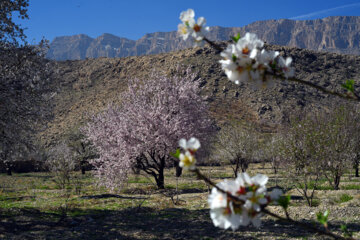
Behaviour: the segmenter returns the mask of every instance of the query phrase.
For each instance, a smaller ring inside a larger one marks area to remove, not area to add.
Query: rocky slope
[[[321,93],[309,87],[286,81],[278,82],[271,88],[253,89],[253,85],[244,83],[236,86],[227,79],[218,62],[220,58],[219,53],[209,47],[202,48],[192,48],[169,53],[136,57],[114,58],[104,58],[57,62],[59,74],[52,80],[59,83],[61,87],[57,90],[54,99],[56,103],[55,114],[55,119],[49,124],[49,128],[43,133],[44,140],[49,143],[59,138],[65,133],[73,130],[86,123],[91,113],[96,113],[102,110],[111,102],[120,103],[119,93],[126,89],[127,79],[132,78],[147,79],[153,70],[161,71],[168,75],[179,65],[189,66],[198,73],[199,81],[201,81],[201,93],[208,102],[212,113],[219,125],[230,119],[239,119],[257,123],[265,131],[273,130],[286,119],[290,111],[298,111],[305,108],[315,111],[322,109],[328,109],[341,103],[341,99]],[[279,50],[283,56],[292,56],[296,70],[296,76],[301,79],[313,82],[325,87],[342,91],[340,84],[351,78],[360,83],[360,57],[333,53],[319,52],[303,49],[268,45],[267,48]]]
[[[243,27],[223,28],[225,27],[212,27],[210,32],[208,38],[215,41],[223,41],[239,32],[243,35],[247,32],[251,32],[255,33],[264,41],[271,44],[325,51],[357,55],[360,54],[360,16],[344,16],[342,17],[329,17],[322,19],[299,21],[285,19],[275,20],[258,21]],[[191,42],[185,42],[177,36],[177,32],[155,32],[157,33],[146,34],[140,39],[136,41],[118,37],[110,34],[104,34],[94,39],[84,34],[56,38],[52,41],[47,57],[51,59],[60,60],[106,57],[117,57],[136,56],[169,52],[191,47]]]

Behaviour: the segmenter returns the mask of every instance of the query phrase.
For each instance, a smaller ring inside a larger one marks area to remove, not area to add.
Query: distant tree
[[[76,163],[76,168],[81,170],[82,174],[85,174],[86,170],[91,168],[91,166],[89,162],[93,159],[97,158],[98,156],[94,148],[88,140],[87,142],[86,136],[81,132],[79,128],[75,128],[77,129],[71,129],[71,131],[67,134],[66,138],[68,139],[68,145],[71,150],[74,154],[74,158]]]
[[[348,104],[338,106],[328,114],[324,114],[321,119],[322,133],[322,139],[325,150],[321,160],[323,172],[329,183],[335,190],[339,189],[340,182],[341,178],[348,170],[352,168],[353,163],[356,161],[359,149],[359,138],[358,136],[360,128],[359,126],[360,122],[359,114],[355,111],[354,107]]]
[[[134,167],[154,177],[158,188],[164,188],[164,169],[173,165],[175,160],[169,154],[178,148],[178,141],[182,138],[189,138],[194,136],[200,139],[202,143],[206,144],[207,137],[213,130],[213,124],[208,115],[207,105],[199,94],[199,81],[196,81],[196,75],[187,70],[169,77],[153,73],[150,79],[141,81],[137,79],[128,80],[128,90],[121,95],[122,103],[119,107],[110,105],[106,111],[94,117],[84,130],[85,133],[96,148],[100,157],[91,163],[97,168],[97,173],[104,181],[105,186],[112,188],[120,186],[127,178],[128,171]]]
[[[233,169],[234,175],[236,178],[239,171],[245,172],[247,169],[250,163],[254,158],[255,151],[258,144],[258,137],[255,131],[248,130],[250,127],[245,125],[238,122],[232,122],[222,128],[218,134],[216,139],[214,148],[215,150],[214,154],[217,158],[222,159],[226,161],[231,164]]]
[[[295,186],[300,189],[311,207],[314,192],[319,182],[320,177],[324,176],[335,190],[339,189],[341,177],[349,170],[356,159],[358,151],[359,142],[357,137],[360,127],[359,115],[351,105],[341,106],[336,107],[328,112],[324,112],[303,114],[291,120],[291,126],[284,129],[284,133],[283,146],[281,152],[287,172],[295,183]]]
[[[12,16],[16,14],[20,18],[24,19],[28,18],[27,11],[28,1],[24,0],[2,0],[0,3],[0,160],[6,167],[8,174],[11,174],[12,163],[16,159],[15,155],[21,155],[20,152],[27,152],[32,151],[35,133],[45,126],[44,122],[51,116],[51,107],[49,90],[50,88],[49,79],[52,72],[52,63],[44,59],[44,41],[37,46],[30,46],[25,41],[26,37],[21,26],[13,22]]]
[[[360,110],[359,106],[355,105],[353,105],[349,107],[348,111],[352,111],[354,117],[352,123],[350,123],[348,127],[352,129],[352,133],[354,136],[354,142],[355,146],[354,153],[355,151],[355,156],[352,163],[354,171],[355,171],[355,177],[359,177],[360,156]]]
[[[268,140],[267,138],[264,142],[263,147],[262,158],[270,161],[270,163],[275,175],[275,184],[278,185],[278,174],[284,160],[279,152],[281,151],[282,143],[283,139],[283,135],[279,133],[275,133],[277,134],[272,134]]]
[[[284,159],[283,165],[286,170],[284,172],[297,190],[301,194],[305,197],[309,206],[313,206],[313,200],[315,195],[315,191],[318,185],[323,172],[322,171],[321,160],[325,152],[325,147],[323,143],[323,136],[321,126],[321,119],[309,113],[299,113],[294,116],[291,116],[289,125],[285,126],[282,130],[283,137],[281,139],[281,145],[278,153],[280,158]]]
[[[66,142],[61,142],[56,145],[50,148],[47,159],[45,163],[48,170],[54,174],[54,179],[56,183],[61,189],[65,189],[70,182],[72,176],[72,172],[75,170],[76,162],[75,157],[74,159],[74,154],[71,150]]]
[[[360,159],[360,155],[358,154],[357,154],[355,159],[354,157],[353,165],[354,171],[355,169],[355,177],[359,177],[359,171]]]

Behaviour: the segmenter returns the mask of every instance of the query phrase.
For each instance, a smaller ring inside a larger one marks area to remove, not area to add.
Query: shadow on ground
[[[113,239],[275,239],[286,239],[307,237],[320,240],[319,236],[314,236],[305,230],[298,228],[290,224],[286,224],[271,220],[263,220],[263,226],[259,229],[248,227],[244,227],[235,231],[227,230],[223,230],[214,227],[209,216],[208,210],[192,210],[172,208],[159,211],[149,208],[132,208],[128,209],[115,211],[91,211],[73,210],[70,215],[76,211],[77,215],[72,217],[61,218],[59,214],[46,213],[31,209],[24,209],[0,210],[0,239]],[[347,227],[353,231],[360,231],[360,225],[356,224],[352,224]],[[339,225],[333,225],[334,229],[340,227],[340,222]]]

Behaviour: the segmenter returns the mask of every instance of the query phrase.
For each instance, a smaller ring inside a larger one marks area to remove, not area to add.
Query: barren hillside
[[[98,112],[104,109],[109,102],[120,102],[119,93],[125,90],[127,79],[132,78],[147,79],[153,70],[162,71],[166,74],[171,74],[177,65],[189,66],[198,73],[199,81],[201,81],[202,93],[209,103],[211,110],[219,125],[226,120],[233,118],[259,123],[265,131],[273,129],[285,119],[290,110],[307,108],[314,110],[330,108],[342,100],[338,98],[326,95],[308,87],[288,82],[278,82],[271,88],[253,89],[251,85],[245,84],[236,85],[230,82],[223,73],[218,62],[220,55],[208,46],[203,48],[192,48],[175,52],[136,57],[114,58],[104,58],[58,62],[59,74],[54,80],[61,82],[61,87],[57,90],[54,98],[56,102],[55,119],[50,123],[47,131],[43,133],[43,138],[49,143],[58,138],[65,132],[78,127],[87,121],[89,114]],[[297,77],[309,81],[315,82],[330,89],[337,89],[342,90],[340,86],[346,79],[354,79],[360,83],[360,57],[333,53],[318,52],[309,50],[277,46],[266,46],[268,48],[279,50],[283,56],[292,56]]]

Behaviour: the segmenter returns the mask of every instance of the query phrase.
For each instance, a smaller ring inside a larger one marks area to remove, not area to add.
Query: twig
[[[355,240],[355,239],[351,237],[349,238],[344,237],[331,232],[328,230],[323,230],[314,226],[313,225],[297,221],[290,218],[288,214],[286,214],[287,216],[286,218],[269,211],[268,209],[264,208],[261,211],[266,214],[270,216],[274,217],[281,221],[285,222],[289,222],[307,229],[313,232],[316,232],[320,234],[332,237],[335,239],[348,240]]]
[[[224,49],[218,44],[217,44],[214,42],[210,40],[205,37],[202,39],[207,42],[210,46],[219,51],[223,51]]]

